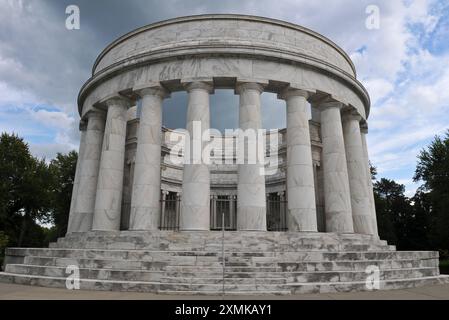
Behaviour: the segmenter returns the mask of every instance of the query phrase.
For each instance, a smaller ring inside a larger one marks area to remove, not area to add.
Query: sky
[[[79,138],[76,100],[79,89],[89,77],[93,63],[101,50],[118,37],[138,27],[165,19],[188,15],[211,13],[232,13],[258,15],[292,22],[319,32],[334,41],[348,53],[356,66],[358,78],[366,87],[372,99],[368,139],[370,159],[377,168],[378,176],[396,180],[406,186],[406,194],[411,197],[419,184],[412,182],[418,154],[436,135],[443,135],[449,126],[449,1],[425,0],[328,0],[324,1],[296,0],[239,0],[235,1],[175,0],[154,1],[144,0],[0,0],[0,132],[16,133],[29,143],[31,152],[37,157],[51,159],[59,152],[65,153],[78,148]],[[219,129],[237,126],[238,97],[229,91],[218,90],[211,98],[211,125]],[[285,127],[285,106],[273,94],[263,93],[262,98],[263,123],[266,128]],[[185,94],[177,93],[164,102],[163,122],[166,126],[175,128],[182,127],[185,121]],[[65,26],[67,5],[77,5],[80,10],[80,30],[68,30]],[[369,5],[375,5],[379,10],[380,23],[377,29],[366,28],[366,21],[371,15],[365,11]]]

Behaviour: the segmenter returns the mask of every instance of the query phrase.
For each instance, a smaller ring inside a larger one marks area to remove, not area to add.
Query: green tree
[[[378,230],[380,238],[386,240],[391,244],[397,244],[397,238],[393,224],[393,214],[387,200],[389,194],[388,187],[389,186],[385,186],[385,182],[376,182],[377,168],[369,161],[371,177],[373,181],[373,188],[376,211]]]
[[[50,162],[49,168],[52,178],[51,195],[52,193],[51,210],[51,220],[54,225],[51,232],[49,241],[53,241],[57,238],[65,235],[67,229],[71,198],[78,155],[74,150],[65,155],[60,153],[57,154],[56,158]]]
[[[23,140],[16,135],[10,135],[6,133],[2,133],[0,137],[0,230],[3,230],[9,239],[9,245],[21,246],[34,245],[42,239],[43,233],[43,229],[35,222],[40,221],[44,222],[48,221],[49,215],[50,194],[49,189],[51,178],[48,168],[44,160],[39,160],[31,156],[28,145]]]
[[[431,224],[430,207],[431,205],[429,195],[420,189],[418,189],[414,196],[411,198],[412,208],[411,212],[413,216],[408,225],[409,233],[414,236],[408,238],[408,244],[407,249],[422,250],[431,250],[433,249],[430,243],[430,239],[429,235],[431,234],[430,226]]]
[[[3,265],[4,253],[6,247],[7,247],[9,240],[8,236],[2,231],[0,231],[0,270],[2,270]]]
[[[418,163],[415,172],[414,181],[420,181],[424,182],[421,188],[421,192],[426,195],[428,203],[427,207],[429,211],[430,228],[429,235],[432,246],[441,250],[449,248],[449,129],[443,138],[436,136],[427,148],[422,150],[418,156]]]
[[[382,178],[381,180],[374,183],[374,189],[376,210],[378,223],[379,235],[382,239],[386,240],[392,244],[399,245],[400,241],[400,235],[398,232],[399,221],[401,221],[403,216],[407,214],[409,204],[407,199],[404,195],[404,186],[396,183],[395,181]]]

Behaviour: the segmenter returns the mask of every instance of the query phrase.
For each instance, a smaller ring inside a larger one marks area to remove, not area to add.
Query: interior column
[[[186,128],[189,134],[189,141],[186,141],[185,156],[185,162],[183,172],[182,193],[180,219],[180,229],[185,231],[204,230],[210,230],[210,177],[208,165],[203,162],[202,156],[204,145],[202,138],[204,132],[210,128],[209,94],[213,92],[213,86],[205,82],[191,82],[186,85],[188,96],[187,119]]]
[[[249,134],[244,136],[239,136],[238,142],[239,148],[243,148],[244,152],[243,159],[239,159],[244,163],[238,164],[237,210],[237,229],[243,231],[267,231],[266,212],[266,203],[265,180],[264,166],[263,159],[259,159],[258,153],[265,154],[265,150],[258,150],[263,145],[262,141],[258,141],[258,130],[262,128],[260,95],[263,91],[263,86],[257,83],[242,83],[237,86],[236,91],[240,96],[239,111],[239,127],[242,133],[247,130]],[[253,154],[254,163],[248,163],[252,162],[246,154],[255,150],[256,155]]]

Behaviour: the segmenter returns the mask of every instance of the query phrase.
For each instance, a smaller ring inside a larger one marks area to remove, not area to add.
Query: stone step
[[[73,241],[93,240],[100,239],[104,241],[111,240],[119,241],[126,240],[161,242],[168,241],[171,243],[183,243],[187,240],[191,242],[212,241],[222,241],[222,233],[213,231],[191,232],[185,231],[181,232],[171,231],[153,231],[149,232],[145,231],[92,231],[85,233],[73,233],[57,240],[60,241],[66,239]],[[310,241],[329,242],[340,243],[346,241],[363,241],[371,243],[376,242],[385,244],[386,242],[370,235],[356,234],[323,233],[311,232],[272,232],[256,231],[243,233],[239,231],[227,231],[224,235],[225,241],[234,242],[242,241],[253,242],[280,243],[286,242],[297,243]]]
[[[280,262],[278,264],[282,271],[343,271],[347,270],[364,271],[371,266],[376,266],[382,269],[418,268],[425,267],[437,267],[439,262],[438,259],[392,259],[390,260],[340,260],[328,262],[317,261],[305,262]]]
[[[214,251],[222,248],[222,235],[218,232],[171,232],[155,231],[150,233],[133,231],[107,232],[94,231],[82,234],[71,234],[64,238],[60,238],[53,247],[65,248],[122,249],[131,250],[135,249],[168,250],[189,250],[198,251],[205,250]],[[390,250],[395,249],[387,245],[386,241],[368,235],[348,234],[318,233],[274,232],[250,232],[246,233],[236,232],[225,232],[225,246],[230,250],[238,251],[242,250],[251,251],[308,250],[317,249],[337,251],[349,251],[352,247],[355,251],[366,250]]]
[[[265,292],[253,291],[226,291],[224,294],[223,291],[209,291],[205,292],[191,291],[186,291],[160,290],[157,294],[166,295],[175,295],[192,296],[197,295],[218,296],[222,297],[223,296],[240,296],[244,297],[249,296],[263,296],[264,298],[268,298],[271,296],[280,296],[291,295],[291,291],[289,290],[263,291]]]
[[[85,290],[130,291],[147,292],[153,292],[169,294],[198,294],[219,295],[222,291],[222,284],[163,284],[156,282],[126,281],[101,280],[87,279],[80,279],[80,289]],[[278,294],[301,293],[319,293],[340,292],[361,291],[368,290],[365,281],[354,281],[350,282],[310,283],[269,284],[257,285],[251,284],[225,285],[225,294]],[[0,281],[19,284],[66,288],[66,278],[16,274],[4,272],[0,274]],[[430,277],[388,280],[380,280],[380,289],[385,290],[392,289],[407,288],[426,285],[432,285],[444,283],[449,283],[449,276],[434,276]]]
[[[111,234],[103,234],[100,232],[92,234],[76,236],[69,235],[63,238],[60,238],[55,242],[60,243],[66,241],[74,242],[89,241],[104,242],[115,241],[120,242],[133,241],[140,244],[151,243],[165,244],[169,243],[179,245],[188,242],[192,244],[198,244],[203,245],[208,242],[211,243],[221,243],[223,239],[221,233],[209,232],[205,232],[203,235],[190,233],[163,234],[152,236],[144,233],[131,235],[124,231],[117,235]],[[258,244],[256,243],[271,244],[312,244],[325,242],[334,244],[349,243],[373,243],[386,245],[387,241],[370,238],[365,238],[361,235],[357,235],[352,237],[345,237],[341,235],[335,236],[328,234],[321,233],[318,235],[311,236],[310,234],[295,234],[294,236],[286,234],[282,234],[274,235],[270,233],[259,235],[255,233],[242,234],[236,232],[226,233],[224,239],[226,243],[234,244],[241,243]]]
[[[302,251],[309,250],[334,251],[375,251],[382,250],[387,251],[396,250],[393,246],[377,244],[350,243],[338,244],[321,243],[309,244],[275,244],[265,245],[262,243],[225,243],[225,251],[252,251],[256,252],[275,251]],[[220,252],[222,248],[221,242],[213,243],[209,242],[205,244],[196,245],[188,242],[178,245],[171,243],[158,245],[157,243],[149,244],[141,244],[130,241],[128,242],[117,242],[113,241],[105,242],[101,241],[81,242],[71,242],[69,241],[58,243],[57,248],[73,248],[100,249],[113,249],[136,250],[146,250],[189,251],[215,251]]]
[[[365,281],[353,281],[351,282],[323,283],[319,282],[315,283],[300,283],[286,284],[282,286],[283,289],[274,291],[274,293],[270,292],[266,294],[311,294],[328,293],[351,292],[371,291],[373,290],[368,288]],[[379,289],[373,289],[376,290],[389,290],[402,289],[443,284],[449,283],[449,276],[432,276],[428,277],[387,280],[381,280],[379,283]],[[185,290],[170,290],[162,289],[157,293],[171,295],[216,295],[218,296],[224,293],[220,290],[211,291]],[[266,295],[258,288],[254,291],[236,291],[225,288],[225,295]]]
[[[262,271],[267,272],[288,272],[321,271],[365,271],[367,267],[373,266],[377,266],[381,269],[421,268],[426,267],[438,267],[438,259],[396,259],[394,260],[365,260],[361,261],[357,260],[337,261],[327,262],[319,261],[297,262],[260,263],[256,263],[251,266],[225,266],[225,270],[231,272],[258,272]],[[167,265],[165,270],[179,272],[198,272],[198,266],[193,266]],[[202,272],[222,270],[222,266],[215,267],[211,266],[203,266],[201,269]]]
[[[219,276],[220,275],[216,273],[214,277],[182,277],[178,276],[170,277],[164,277],[161,279],[161,283],[169,283],[192,284],[223,284],[223,278]],[[281,278],[254,278],[250,277],[244,278],[233,278],[225,277],[225,281],[224,281],[226,285],[238,285],[242,284],[247,285],[280,284],[285,284],[287,279]]]
[[[189,283],[222,283],[222,270],[209,271],[199,270],[195,273],[180,272],[148,271],[144,270],[96,269],[79,268],[80,278],[107,280],[151,281]],[[258,272],[229,272],[225,273],[226,283],[276,283],[299,282],[351,281],[361,281],[367,277],[366,271],[339,271],[287,272],[260,271]],[[68,275],[65,267],[55,266],[42,266],[14,264],[10,264],[6,266],[5,272],[19,274],[28,274],[55,277],[64,277]],[[386,269],[380,271],[380,279],[386,279],[415,278],[427,276],[436,276],[440,274],[438,268],[412,268],[408,269]]]
[[[382,269],[403,268],[437,267],[439,262],[437,258],[429,258],[419,259],[415,258],[413,259],[349,260],[321,261],[299,261],[259,262],[255,261],[243,266],[241,264],[235,265],[225,265],[226,270],[237,272],[242,271],[331,271],[356,270],[364,270],[369,266],[376,265]],[[56,266],[61,266],[76,265],[83,268],[150,270],[161,270],[187,272],[196,272],[200,267],[202,271],[210,270],[222,270],[222,264],[218,261],[202,261],[198,264],[194,256],[181,257],[184,259],[169,262],[115,259],[64,258],[54,257],[26,256],[23,263],[31,265]]]
[[[64,258],[43,257],[31,256],[26,256],[24,260],[24,264],[32,265],[51,266],[60,266],[65,267],[71,265],[75,265],[83,268],[106,269],[120,269],[143,270],[163,270],[168,265],[166,262],[130,260],[110,259],[106,259]]]
[[[366,285],[366,281],[354,281],[350,282],[310,283],[292,283],[287,285],[292,294],[313,293],[333,293],[344,292],[367,291],[369,290]],[[379,283],[379,290],[385,290],[404,289],[416,287],[436,285],[449,283],[449,276],[444,276],[441,275],[437,276],[414,278],[386,280],[381,280]]]
[[[165,272],[160,270],[138,270],[116,269],[106,269],[84,268],[79,268],[79,272],[80,278],[89,279],[108,280],[122,280],[135,281],[158,282],[163,278],[167,276]],[[60,277],[66,277],[71,273],[66,273],[67,268],[60,266],[42,266],[19,264],[10,264],[6,266],[5,272],[10,273],[35,275],[39,276]]]
[[[245,278],[268,279],[280,278],[285,279],[285,282],[313,282],[336,281],[361,281],[367,278],[367,273],[364,271],[313,271],[309,272],[226,272],[225,279],[234,278],[241,279]],[[439,276],[439,269],[434,267],[424,267],[422,268],[385,269],[381,270],[379,275],[381,279],[398,279],[428,276]],[[175,272],[166,272],[167,275],[172,276],[172,278],[184,278],[188,279],[192,278],[199,279],[203,277],[218,277],[220,276],[219,272],[205,272],[191,273],[185,272],[181,273]]]
[[[146,281],[151,282],[174,283],[222,283],[222,274],[218,273],[211,274],[209,275],[200,273],[201,277],[185,276],[184,274],[168,275],[162,271],[119,270],[91,269],[81,268],[79,270],[80,278],[88,279],[111,280]],[[48,266],[20,265],[9,264],[4,272],[18,274],[55,277],[67,277],[66,267]],[[277,278],[256,278],[246,277],[240,278],[230,277],[226,277],[226,282],[233,283],[259,283],[261,284],[266,282],[271,283],[285,283],[285,279],[278,276]]]
[[[181,294],[220,294],[223,286],[223,270],[221,234],[212,232],[90,232],[83,234],[72,234],[53,243],[50,248],[7,248],[6,253],[6,272],[0,275],[0,281],[47,286],[65,287],[67,265],[75,265],[79,267],[82,289],[94,290],[134,291]],[[385,242],[371,236],[351,234],[346,235],[326,233],[260,232],[226,232],[225,237],[225,294],[280,294],[366,290],[367,267],[376,266],[380,268],[380,277],[385,289],[442,282],[438,268],[438,252],[399,252]]]
[[[194,261],[198,264],[216,261],[221,262],[221,252],[203,251],[159,251],[137,250],[110,250],[88,249],[58,249],[36,248],[7,248],[5,253],[9,256],[31,256],[73,258],[110,259],[124,259],[148,261],[158,261],[162,262],[183,261],[193,262]],[[314,261],[357,260],[405,259],[410,258],[418,259],[431,258],[438,258],[437,252],[425,251],[418,252],[408,251],[382,251],[348,252],[300,251],[292,252],[286,251],[284,252],[225,252],[225,261],[232,263],[264,262],[279,261]]]
[[[162,290],[187,291],[206,292],[222,290],[223,284],[211,283],[166,283],[156,282],[136,281],[122,280],[124,281],[108,280],[90,279],[80,278],[80,289],[85,290],[131,291],[148,292],[159,292]],[[8,273],[0,273],[0,281],[5,282],[9,282],[21,284],[35,285],[49,287],[59,287],[66,288],[67,277],[41,276],[20,274]],[[235,284],[225,284],[225,290],[230,291],[239,292],[244,291],[249,292],[282,291],[282,284],[244,284],[239,283]]]

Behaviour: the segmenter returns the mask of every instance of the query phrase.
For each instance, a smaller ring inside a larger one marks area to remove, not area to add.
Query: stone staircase
[[[152,233],[124,231],[120,232],[92,232],[80,234],[72,234],[51,244],[49,248],[10,248],[6,249],[5,271],[0,274],[0,281],[5,282],[52,287],[66,287],[66,278],[71,274],[66,272],[67,266],[75,265],[79,267],[81,289],[90,290],[135,291],[168,294],[204,294],[219,295],[223,293],[222,233],[218,232],[181,232],[161,231]],[[390,246],[384,241],[366,235],[318,233],[262,232],[225,232],[224,291],[226,295],[316,293],[366,290],[367,267],[376,266],[380,269],[380,290],[395,289],[449,282],[448,277],[439,275],[438,262],[438,252],[406,252],[396,251],[394,246]]]

